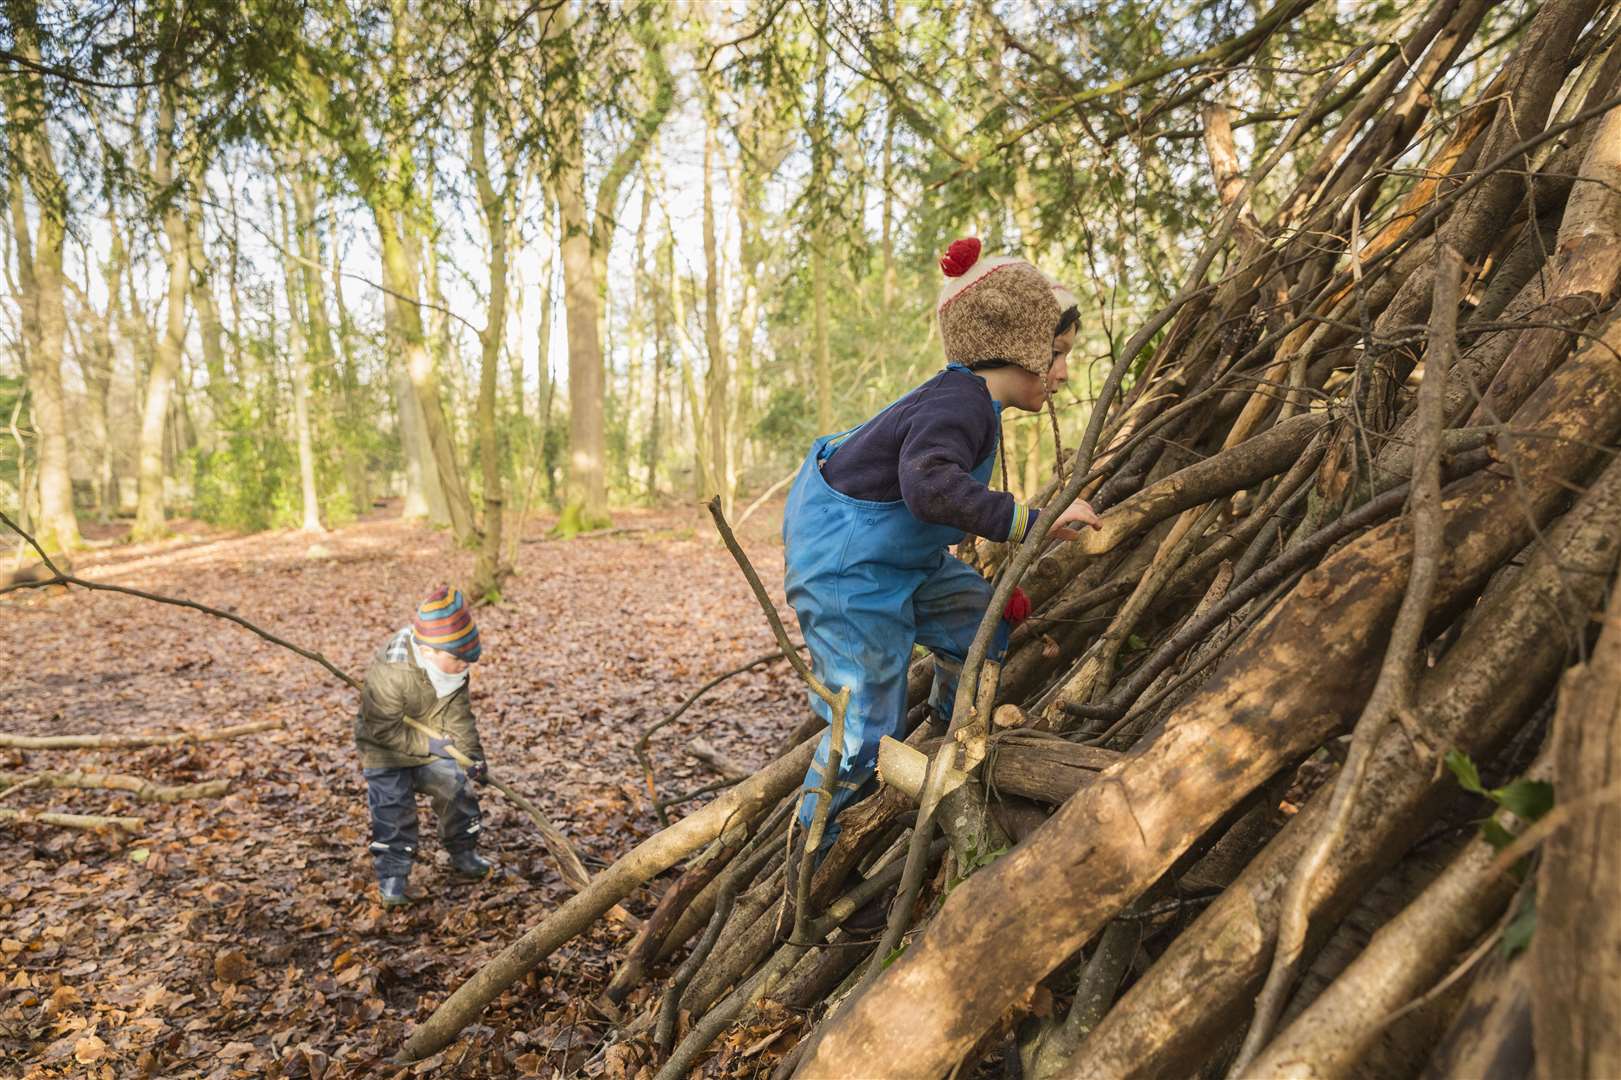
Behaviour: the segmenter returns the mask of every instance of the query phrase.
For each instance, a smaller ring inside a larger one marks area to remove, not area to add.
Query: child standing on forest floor
[[[491,864],[475,852],[481,824],[478,802],[468,782],[484,783],[488,771],[470,704],[467,669],[482,655],[478,631],[461,591],[440,587],[420,602],[411,625],[397,631],[374,657],[366,675],[353,733],[367,784],[372,833],[370,847],[384,907],[409,904],[406,885],[418,846],[416,793],[429,794],[454,875],[465,880],[479,880],[491,873]],[[448,753],[452,745],[474,763],[466,771]],[[407,717],[439,734],[430,736],[403,722]]]
[[[880,737],[901,735],[906,711],[907,672],[915,643],[935,654],[932,707],[949,716],[960,669],[991,596],[991,583],[946,550],[970,533],[995,541],[1020,542],[1035,525],[1039,512],[988,486],[1000,438],[1000,414],[1005,405],[1036,412],[1067,378],[1067,355],[1074,342],[1078,313],[1071,295],[1023,259],[1004,256],[981,258],[978,239],[956,240],[940,262],[947,277],[936,306],[947,367],[855,429],[816,439],[791,489],[785,511],[786,591],[823,684],[850,688],[839,768],[828,786],[833,794],[824,847],[838,832],[831,820],[873,780]],[[828,731],[804,780],[799,820],[808,829],[830,753]],[[1079,500],[1060,515],[1047,535],[1068,540],[1079,535],[1070,525],[1100,526],[1091,505]],[[1001,659],[1011,624],[1028,612],[1028,601],[1016,590],[993,645],[992,658]],[[812,707],[831,723],[829,706],[811,694]]]

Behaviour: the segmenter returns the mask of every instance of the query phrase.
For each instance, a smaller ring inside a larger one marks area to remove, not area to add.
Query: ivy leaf
[[[1502,938],[1502,945],[1505,957],[1510,958],[1528,946],[1535,930],[1537,918],[1535,895],[1530,895],[1519,912],[1505,929]]]
[[[1482,786],[1477,768],[1467,754],[1455,749],[1448,751],[1444,759],[1446,765],[1456,778],[1463,789],[1469,792],[1490,797],[1490,793]]]
[[[1526,822],[1536,821],[1549,811],[1554,803],[1554,787],[1548,782],[1522,778],[1488,793],[1496,802]]]

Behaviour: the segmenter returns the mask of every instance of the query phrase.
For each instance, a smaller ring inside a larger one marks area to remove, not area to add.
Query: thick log
[[[1600,5],[1597,0],[1553,0],[1540,8],[1503,75],[1503,100],[1474,160],[1466,163],[1471,168],[1497,159],[1546,126],[1557,92],[1564,81],[1576,36]],[[1485,254],[1500,233],[1506,219],[1524,193],[1527,178],[1522,168],[1501,168],[1466,193],[1438,229],[1434,242],[1455,248],[1468,261]],[[1428,312],[1434,277],[1434,263],[1427,263],[1405,281],[1376,321],[1376,332],[1395,332],[1397,328],[1423,322]],[[1388,355],[1395,384],[1404,381],[1417,358],[1397,351]]]
[[[992,738],[987,763],[989,789],[1000,795],[1017,795],[1052,805],[1061,804],[1083,786],[1096,780],[1098,774],[1120,759],[1118,752],[1096,747],[1090,747],[1055,738],[1032,737],[1014,730]]]
[[[1612,464],[1577,508],[1559,522],[1512,585],[1487,600],[1453,646],[1419,684],[1412,723],[1431,747],[1456,747],[1478,758],[1493,752],[1529,716],[1551,688],[1571,643],[1567,627],[1580,623],[1597,603],[1621,541],[1621,466]],[[1207,910],[1173,942],[1080,1048],[1070,1075],[1095,1079],[1187,1074],[1196,1068],[1207,1048],[1244,1021],[1272,954],[1283,886],[1326,812],[1330,792],[1320,790]],[[1419,757],[1405,730],[1387,730],[1369,765],[1367,784],[1380,797],[1358,803],[1345,843],[1315,881],[1309,952],[1367,885],[1384,873],[1417,837],[1456,785],[1434,777],[1430,762]]]
[[[403,1060],[416,1061],[443,1048],[502,991],[591,924],[632,891],[738,823],[759,815],[798,785],[813,756],[818,737],[806,741],[753,776],[674,825],[653,835],[592,879],[591,883],[484,965],[414,1030],[400,1051]]]
[[[1560,805],[1572,808],[1568,819],[1545,843],[1537,881],[1537,928],[1531,944],[1531,1004],[1539,1078],[1621,1076],[1621,912],[1615,900],[1621,893],[1621,588],[1611,594],[1604,631],[1587,664],[1573,669],[1563,680],[1554,725],[1555,788]]]
[[[1593,314],[1610,303],[1621,284],[1621,109],[1607,115],[1593,138],[1565,212],[1550,266],[1555,280],[1549,289],[1548,308],[1535,314],[1536,321],[1553,324],[1524,330],[1474,411],[1470,423],[1487,424],[1506,420],[1564,357],[1575,334]]]
[[[1281,766],[1322,741],[1358,710],[1368,689],[1369,669],[1406,586],[1413,541],[1404,521],[1384,525],[1337,552],[1310,573],[1222,663],[1207,684],[1170,719],[1159,736],[1076,794],[1030,839],[953,891],[921,938],[834,1022],[799,1069],[800,1075],[840,1077],[888,1071],[897,1076],[934,1077],[953,1067],[1007,1008],[1163,873],[1205,830]],[[1444,498],[1446,562],[1436,586],[1434,608],[1446,614],[1473,597],[1494,569],[1527,542],[1561,505],[1563,483],[1580,482],[1621,426],[1621,368],[1612,361],[1621,326],[1612,325],[1602,341],[1559,370],[1526,405],[1515,477],[1481,473],[1453,485]]]
[[[1122,757],[1119,752],[1076,744],[1060,738],[1037,736],[1015,730],[992,738],[982,766],[990,790],[1000,796],[1019,796],[1052,805],[1060,804]],[[930,754],[885,737],[880,745],[878,772],[887,790],[897,791],[915,802],[923,789]],[[947,769],[942,795],[955,790],[969,779],[969,774],[952,767]]]
[[[43,786],[59,788],[117,790],[131,793],[138,801],[168,803],[193,799],[221,797],[229,791],[230,780],[216,780],[180,785],[160,785],[136,776],[121,774],[104,774],[73,771],[64,772],[20,773],[0,771],[0,787],[31,781]]]
[[[1102,515],[1100,528],[1086,532],[1080,540],[1073,542],[1083,553],[1094,555],[1111,550],[1127,537],[1180,512],[1243,489],[1279,473],[1291,466],[1315,435],[1329,422],[1326,413],[1308,413],[1281,422],[1259,435],[1179,471],[1135,493]]]
[[[97,734],[46,736],[29,736],[0,733],[0,746],[22,749],[55,749],[110,748],[181,745],[222,740],[283,728],[281,720],[264,720],[221,728],[196,730],[164,734]]]

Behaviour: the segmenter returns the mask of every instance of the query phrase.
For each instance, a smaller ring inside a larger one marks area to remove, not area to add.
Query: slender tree
[[[66,338],[64,248],[68,222],[68,193],[52,152],[43,80],[39,75],[41,60],[40,37],[34,0],[14,0],[8,5],[15,45],[23,66],[3,80],[16,173],[31,194],[37,223],[30,236],[22,184],[13,181],[10,211],[18,259],[22,332],[33,421],[38,432],[39,534],[48,548],[64,550],[78,547],[81,542],[74,505],[68,453],[67,416],[62,377]]]
[[[548,44],[558,52],[563,69],[571,73],[571,95],[565,106],[566,120],[558,134],[559,167],[550,182],[559,214],[564,296],[569,352],[569,499],[560,527],[564,532],[597,527],[608,522],[604,417],[605,367],[599,322],[607,259],[616,226],[619,191],[648,148],[675,101],[674,80],[663,54],[664,42],[645,8],[635,14],[634,34],[650,81],[645,108],[634,118],[632,130],[597,183],[593,197],[588,197],[585,153],[590,94],[596,89],[589,60],[578,54],[574,36],[557,17]]]

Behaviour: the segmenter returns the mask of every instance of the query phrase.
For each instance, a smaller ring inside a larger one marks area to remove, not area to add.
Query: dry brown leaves
[[[135,773],[163,784],[232,777],[233,791],[223,799],[142,808],[149,832],[131,841],[28,824],[0,831],[0,1074],[30,1077],[185,1077],[524,1076],[637,1071],[637,1063],[593,1058],[607,1023],[589,1007],[632,931],[602,923],[520,984],[446,1052],[408,1069],[387,1063],[405,1033],[480,964],[568,894],[527,819],[493,792],[484,794],[485,848],[504,873],[475,886],[451,884],[423,807],[424,855],[411,884],[426,899],[398,913],[374,904],[364,786],[349,735],[354,696],[315,666],[215,619],[122,596],[53,593],[0,600],[0,694],[8,704],[3,729],[26,734],[162,731],[280,718],[287,728],[226,742],[147,750],[0,752],[0,768],[23,772],[62,766]],[[770,648],[770,634],[733,563],[696,511],[621,515],[650,531],[567,543],[526,544],[503,604],[479,614],[486,655],[473,676],[474,704],[492,767],[527,794],[600,866],[656,828],[631,747],[639,732],[707,678]],[[468,578],[473,560],[443,533],[376,519],[312,540],[294,531],[241,537],[198,530],[161,544],[112,548],[78,560],[81,573],[231,609],[357,673],[432,583]],[[661,794],[685,791],[713,779],[679,749],[698,733],[745,765],[757,766],[804,712],[803,697],[786,665],[768,666],[725,683],[654,740]],[[119,792],[31,789],[10,795],[6,805],[38,811],[130,814],[135,804]],[[766,581],[780,581],[781,553],[768,524],[743,538]],[[643,892],[627,905],[645,915],[651,899]]]

